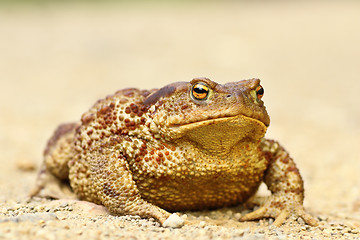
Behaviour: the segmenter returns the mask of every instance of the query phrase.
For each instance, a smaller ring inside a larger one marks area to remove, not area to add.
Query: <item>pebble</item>
[[[184,220],[175,213],[174,213],[170,215],[171,216],[167,218],[163,224],[163,228],[164,227],[179,228],[183,226],[184,224]]]
[[[200,221],[199,226],[200,228],[204,228],[206,226],[206,222],[204,221]]]
[[[307,230],[306,226],[301,226],[300,229],[302,231],[306,231]]]
[[[344,227],[339,225],[339,226],[336,227],[336,229],[341,231],[342,229],[343,231]]]
[[[236,213],[235,212],[234,217],[237,221],[239,221],[242,215],[240,214],[242,213]]]
[[[305,221],[300,217],[298,219],[297,217],[297,222],[301,225],[305,225]]]
[[[4,207],[0,207],[0,212],[1,214],[5,214],[9,211]]]

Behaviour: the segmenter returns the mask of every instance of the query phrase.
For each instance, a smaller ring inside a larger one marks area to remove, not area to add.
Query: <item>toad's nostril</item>
[[[229,98],[232,97],[232,96],[233,95],[229,94],[225,97]]]

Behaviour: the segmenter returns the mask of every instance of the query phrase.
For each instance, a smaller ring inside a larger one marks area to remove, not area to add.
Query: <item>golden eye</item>
[[[203,83],[196,83],[192,88],[192,89],[191,93],[194,98],[198,100],[205,100],[208,96],[210,91],[208,86]]]
[[[260,99],[262,98],[264,94],[264,90],[262,86],[260,85],[255,89],[257,96],[257,98]]]

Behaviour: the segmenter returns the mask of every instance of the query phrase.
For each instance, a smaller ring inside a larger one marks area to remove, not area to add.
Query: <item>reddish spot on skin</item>
[[[283,158],[285,159],[281,159],[281,162],[285,163],[283,164],[288,164],[289,162],[289,158]]]
[[[267,162],[268,164],[272,158],[272,156],[271,152],[266,152],[260,151],[260,153],[262,153]]]
[[[294,172],[298,173],[299,172],[297,168],[295,167],[297,166],[289,166],[287,169],[288,172]]]
[[[280,202],[274,202],[270,205],[273,207],[278,208],[282,208],[283,206],[284,205]]]
[[[171,146],[171,150],[174,151],[176,150],[175,146]]]
[[[100,137],[99,135],[100,139],[103,139],[105,135],[104,132],[101,132]]]
[[[98,112],[99,115],[99,113],[103,115],[104,114],[105,114],[111,109],[110,106],[102,106]]]
[[[182,105],[181,108],[181,110],[184,110],[188,108],[190,106],[188,105]]]
[[[92,114],[86,114],[82,116],[81,121],[83,125],[85,125],[92,121],[93,119],[94,121],[94,115]]]
[[[156,161],[153,161],[153,166],[156,168],[158,168],[159,165],[158,164]]]
[[[91,130],[87,131],[87,135],[89,136],[93,134],[93,129],[89,129]]]
[[[131,109],[133,113],[137,113],[139,110],[138,106],[132,103],[130,106]]]
[[[140,150],[139,155],[139,156],[143,156],[141,157],[145,156],[145,154],[143,150]]]
[[[126,107],[125,109],[125,113],[128,114],[132,113],[131,112],[131,111],[130,107]]]
[[[134,90],[136,89],[127,89],[123,90],[123,92],[124,96],[131,97],[135,96],[134,95]]]
[[[169,154],[169,152],[167,151],[165,151],[165,155],[168,156]]]
[[[140,111],[145,112],[147,110],[146,106],[142,105],[140,108]]]

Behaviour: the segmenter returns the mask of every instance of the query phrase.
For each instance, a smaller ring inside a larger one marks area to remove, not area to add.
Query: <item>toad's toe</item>
[[[268,218],[270,217],[275,219],[274,223],[272,224],[275,226],[280,226],[284,223],[290,219],[294,219],[294,220],[300,217],[304,220],[304,222],[311,226],[317,226],[318,222],[315,218],[305,211],[304,207],[300,204],[291,205],[281,209],[278,207],[271,206],[270,204],[265,204],[265,205],[261,207],[253,212],[247,214],[240,218],[240,221],[246,221],[259,219],[264,218]]]

